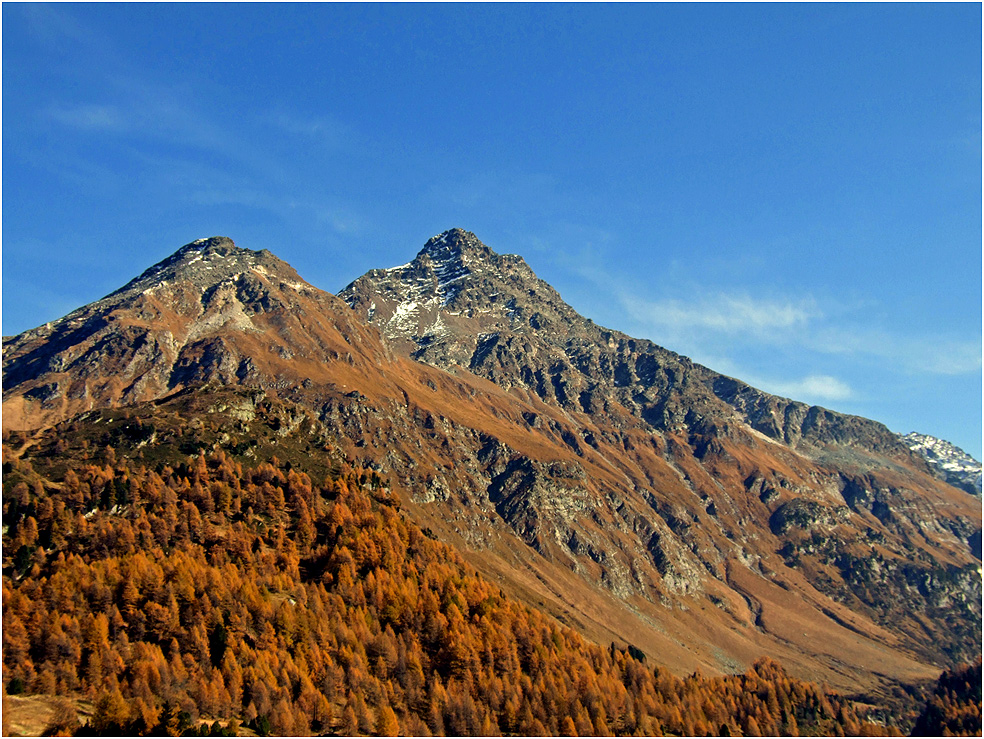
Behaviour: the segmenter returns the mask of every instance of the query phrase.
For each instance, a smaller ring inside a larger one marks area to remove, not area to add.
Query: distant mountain
[[[69,420],[97,424],[93,411],[125,407],[147,413],[177,398],[194,398],[182,423],[188,453],[220,449],[236,458],[258,458],[250,435],[272,435],[294,466],[317,469],[319,448],[329,448],[390,481],[419,525],[459,548],[478,570],[524,601],[547,611],[596,642],[627,644],[679,673],[741,671],[765,653],[782,661],[793,674],[855,693],[889,696],[897,683],[937,677],[940,665],[973,660],[980,651],[981,600],[980,561],[981,502],[936,478],[926,461],[878,423],[770,395],[644,340],[603,328],[578,314],[518,256],[499,255],[469,233],[456,228],[430,240],[408,265],[366,273],[336,297],[310,285],[271,253],[247,251],[220,237],[194,241],[109,296],[53,322],[3,342],[3,421],[5,433],[20,429],[27,450],[33,430]],[[149,455],[147,438],[112,437],[121,454]],[[270,403],[284,409],[275,420],[257,421]]]
[[[928,435],[911,432],[901,437],[909,448],[925,457],[929,464],[940,477],[950,484],[978,496],[982,494],[982,464],[958,447],[946,441]]]

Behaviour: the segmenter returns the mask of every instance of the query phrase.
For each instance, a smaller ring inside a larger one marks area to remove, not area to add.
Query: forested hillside
[[[51,731],[97,733],[253,732],[260,734],[541,734],[564,735],[653,734],[886,734],[892,728],[864,722],[852,703],[813,684],[790,678],[776,662],[764,659],[743,675],[728,677],[673,677],[629,645],[598,646],[514,599],[470,569],[456,553],[407,520],[389,486],[375,473],[338,460],[319,480],[288,462],[237,459],[223,451],[187,456],[182,463],[127,458],[110,446],[88,446],[78,425],[72,439],[42,442],[7,436],[4,451],[3,677],[6,693],[63,696]],[[58,447],[60,454],[22,453],[33,443]]]

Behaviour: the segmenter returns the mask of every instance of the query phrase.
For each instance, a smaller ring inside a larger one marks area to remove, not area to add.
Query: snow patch
[[[400,328],[407,328],[413,323],[419,304],[415,301],[407,301],[397,305],[395,310],[388,323]]]

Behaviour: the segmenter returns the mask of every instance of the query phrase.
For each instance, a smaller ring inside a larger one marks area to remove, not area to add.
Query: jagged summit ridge
[[[449,257],[454,258],[460,258],[464,252],[483,252],[491,255],[491,250],[487,247],[471,232],[455,227],[435,236],[428,240],[420,251],[418,256],[425,255],[436,261],[441,261]]]
[[[447,305],[459,291],[456,284],[473,271],[468,262],[475,263],[474,253],[481,249],[488,253],[479,257],[488,257],[492,253],[472,234],[456,228],[443,233],[430,239],[418,255],[417,260],[429,259],[437,282],[436,291],[440,296],[442,305]]]
[[[371,271],[345,288],[338,296],[416,359],[446,369],[461,366],[506,388],[521,387],[549,403],[557,403],[569,411],[594,414],[618,404],[657,430],[722,428],[733,421],[788,445],[824,446],[830,442],[847,447],[858,441],[894,455],[908,456],[908,449],[882,425],[767,394],[702,366],[652,342],[599,326],[575,311],[517,255],[499,255],[467,231],[453,229],[430,239],[411,263],[391,269]]]
[[[490,262],[501,256],[516,260],[523,261],[517,254],[499,255],[479,239],[474,233],[455,227],[435,236],[428,240],[418,254],[418,258],[425,256],[431,259],[436,264],[451,261],[479,265]]]
[[[57,419],[88,408],[138,402],[191,384],[213,380],[259,384],[284,383],[302,373],[299,358],[307,354],[315,363],[336,358],[338,341],[348,343],[328,327],[328,333],[313,331],[302,316],[327,311],[350,337],[359,330],[349,323],[348,312],[338,299],[305,283],[291,267],[266,250],[255,251],[239,248],[227,237],[209,237],[188,243],[114,292],[67,315],[4,341],[3,353],[5,421],[13,417],[15,424],[37,424],[43,419]],[[20,401],[7,403],[15,387]]]
[[[411,262],[393,268],[372,270],[343,289],[338,295],[361,315],[376,324],[389,339],[408,346],[412,353],[429,346],[431,354],[440,346],[455,356],[455,362],[467,364],[463,352],[469,347],[453,346],[468,332],[457,324],[477,321],[480,325],[479,333],[490,335],[504,329],[523,331],[524,321],[529,317],[519,305],[522,300],[551,304],[560,302],[559,296],[549,285],[538,279],[522,258],[511,254],[500,255],[481,242],[474,234],[459,228],[453,228],[429,239]],[[432,361],[422,352],[415,357],[443,367],[442,361]]]
[[[26,340],[47,336],[90,321],[94,316],[106,314],[140,295],[150,295],[161,290],[166,290],[182,282],[192,286],[202,295],[224,282],[235,282],[247,274],[275,279],[297,290],[311,288],[297,274],[294,269],[267,250],[254,251],[238,247],[229,237],[214,236],[195,240],[181,247],[168,257],[153,265],[118,289],[95,301],[79,308],[56,320],[27,331],[6,341],[5,346],[13,346]]]

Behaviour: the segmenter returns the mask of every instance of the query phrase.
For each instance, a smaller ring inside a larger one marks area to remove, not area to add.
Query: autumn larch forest
[[[511,597],[470,568],[456,552],[407,519],[388,481],[325,448],[315,477],[294,461],[249,459],[224,450],[184,454],[179,444],[145,453],[136,442],[154,432],[153,420],[116,412],[99,431],[92,423],[72,422],[42,434],[9,433],[4,438],[3,632],[4,734],[11,735],[11,702],[35,697],[48,734],[261,735],[899,735],[899,724],[819,685],[792,678],[772,659],[763,658],[744,674],[722,677],[673,675],[629,644],[597,645]],[[980,726],[980,662],[969,691],[959,673],[948,673],[918,719],[918,730],[964,732]],[[112,440],[127,442],[129,453],[117,453]]]

